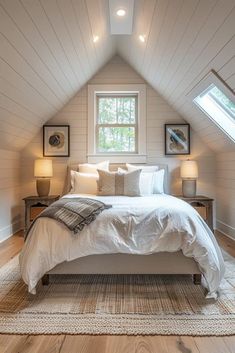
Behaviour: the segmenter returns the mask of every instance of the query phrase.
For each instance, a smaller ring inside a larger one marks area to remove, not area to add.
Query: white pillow
[[[98,175],[97,169],[108,171],[109,171],[109,161],[105,161],[95,164],[89,164],[87,163],[83,164],[79,164],[79,172],[81,173],[96,174]]]
[[[154,172],[154,176],[153,191],[154,194],[163,194],[164,192],[164,178],[165,170],[163,169],[157,170],[159,171]]]
[[[141,169],[143,171],[141,172],[147,173],[151,173],[156,171],[160,168],[157,166],[152,166],[134,165],[126,163],[127,170],[129,171],[133,171]]]
[[[154,175],[155,173],[146,172],[141,172],[140,177],[140,192],[142,196],[150,195],[153,194],[154,179]]]
[[[142,173],[149,173],[154,172],[153,192],[155,194],[160,194],[164,193],[164,177],[165,171],[164,169],[160,169],[160,171],[158,166],[141,166],[132,165],[127,163],[126,166],[129,172],[137,169],[142,169]]]
[[[155,177],[154,174],[156,173],[146,172],[141,171],[139,182],[139,184],[140,192],[141,196],[145,196],[153,194],[153,189]],[[123,168],[118,168],[118,172],[123,173],[127,173],[127,170],[121,169]],[[137,170],[140,169],[139,167]]]
[[[78,172],[74,171],[71,171],[71,184],[72,188],[70,192],[70,193],[77,194],[88,194],[97,195],[97,181],[99,178],[99,176],[95,174],[83,173]]]

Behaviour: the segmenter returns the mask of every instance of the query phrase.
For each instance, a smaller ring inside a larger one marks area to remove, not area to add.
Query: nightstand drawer
[[[25,236],[31,224],[39,214],[54,202],[60,199],[60,195],[50,195],[48,196],[43,197],[37,196],[29,196],[23,199],[25,202]]]
[[[194,208],[206,222],[207,219],[207,211],[206,207],[202,206],[196,206],[192,205]]]
[[[32,206],[30,209],[30,222],[32,222],[44,209],[48,207],[49,206]]]
[[[174,196],[181,199],[186,202],[190,204],[200,215],[205,221],[211,229],[213,232],[213,199],[205,196],[196,195],[195,197],[185,197],[181,195],[172,195]]]

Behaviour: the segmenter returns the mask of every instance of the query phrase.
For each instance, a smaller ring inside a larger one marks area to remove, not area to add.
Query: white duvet
[[[36,294],[36,284],[44,274],[60,263],[81,257],[94,254],[122,253],[137,254],[150,254],[163,251],[172,252],[181,250],[185,256],[195,258],[206,280],[209,292],[207,297],[216,297],[216,293],[224,273],[224,263],[221,252],[212,232],[197,212],[187,203],[177,198],[165,194],[142,197],[110,196],[73,195],[69,194],[64,197],[93,197],[114,207],[104,211],[89,225],[84,228],[79,234],[75,235],[61,223],[49,218],[39,218],[33,226],[20,255],[20,262],[22,278],[28,286],[29,292]]]

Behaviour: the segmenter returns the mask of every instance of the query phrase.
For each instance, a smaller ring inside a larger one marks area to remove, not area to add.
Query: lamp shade
[[[187,161],[182,161],[181,166],[181,178],[184,179],[197,179],[198,177],[198,169],[197,162],[195,161],[189,160],[185,160]]]
[[[49,178],[53,176],[52,161],[53,160],[41,159],[37,159],[39,160],[35,160],[34,165],[34,176],[40,178]]]

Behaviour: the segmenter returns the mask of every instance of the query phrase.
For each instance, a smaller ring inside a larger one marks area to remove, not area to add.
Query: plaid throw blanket
[[[84,228],[84,226],[88,225],[95,220],[98,215],[104,210],[112,207],[111,205],[107,205],[100,201],[94,199],[86,198],[62,198],[52,204],[43,211],[32,223],[25,237],[27,237],[33,225],[38,218],[46,217],[54,219],[62,223],[66,226],[72,231],[76,234]]]

